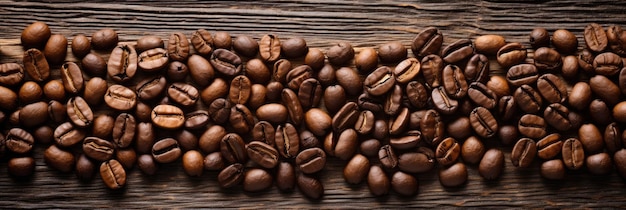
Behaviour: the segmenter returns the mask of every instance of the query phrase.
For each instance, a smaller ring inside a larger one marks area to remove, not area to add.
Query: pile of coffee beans
[[[603,27],[593,23],[584,28],[584,47],[580,52],[578,38],[568,30],[555,30],[551,36],[546,29],[538,28],[529,33],[529,43],[508,43],[501,35],[482,35],[473,39],[461,39],[444,45],[443,33],[435,27],[424,28],[410,43],[411,55],[404,42],[392,41],[379,46],[359,48],[358,54],[349,42],[339,42],[324,51],[309,47],[303,38],[279,39],[278,35],[268,34],[257,40],[248,36],[233,37],[227,32],[211,32],[201,29],[192,33],[190,39],[183,33],[172,33],[166,41],[156,36],[143,36],[135,42],[120,42],[116,30],[101,29],[90,36],[77,35],[70,41],[62,34],[53,34],[45,23],[35,22],[24,29],[20,39],[25,51],[22,63],[0,64],[0,119],[5,134],[0,136],[0,152],[8,158],[8,172],[15,177],[28,177],[34,172],[33,146],[45,146],[44,160],[49,167],[64,173],[75,172],[80,180],[91,180],[98,174],[109,189],[125,188],[127,171],[136,167],[147,175],[155,175],[160,165],[181,161],[183,170],[190,176],[201,176],[204,171],[218,171],[217,180],[221,188],[241,187],[247,192],[263,191],[275,185],[280,191],[288,192],[298,188],[307,198],[320,199],[325,188],[319,178],[329,157],[347,161],[343,173],[346,183],[357,185],[366,182],[372,195],[381,196],[393,191],[400,195],[411,196],[418,192],[417,174],[438,170],[439,182],[445,187],[461,186],[468,181],[468,165],[476,165],[480,176],[487,180],[499,179],[506,162],[502,147],[511,146],[510,162],[516,167],[530,167],[539,160],[541,176],[551,180],[563,179],[568,171],[585,170],[592,174],[605,175],[615,169],[626,179],[626,102],[623,97],[626,93],[626,33],[618,26]],[[505,70],[505,75],[495,74],[489,68],[494,61]],[[68,62],[68,45],[77,60]]]

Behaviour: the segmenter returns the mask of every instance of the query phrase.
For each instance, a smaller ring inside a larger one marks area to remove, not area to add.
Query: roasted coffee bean
[[[608,44],[608,40],[607,35],[603,28],[599,25],[596,23],[590,23],[585,27],[583,36],[587,47],[588,48],[595,52],[600,52],[604,50],[607,46]]]
[[[518,129],[521,134],[527,137],[534,139],[538,139],[544,137],[547,133],[546,129],[547,125],[545,121],[542,117],[536,115],[530,114],[524,114],[520,119],[518,125]]]
[[[167,69],[166,74],[167,78],[171,81],[177,82],[184,81],[187,76],[190,72],[190,69],[186,63],[175,61],[170,63]],[[207,65],[201,67],[204,71],[201,72],[203,75],[208,74],[212,75],[213,69],[206,59],[202,58],[204,59],[200,62],[203,62]],[[200,78],[192,78],[196,84],[199,80],[204,79],[201,83],[206,83],[213,79],[202,77]],[[191,55],[187,62],[189,64],[198,61],[198,57]],[[196,73],[200,73],[197,70]],[[195,76],[200,77],[199,75]],[[195,69],[198,70],[198,68]],[[199,66],[194,66],[197,67]]]
[[[231,35],[227,32],[222,31],[218,31],[217,33],[216,31],[213,37],[213,41],[214,47],[220,49],[224,49],[228,50],[231,48],[232,44],[232,39]]]
[[[525,168],[530,166],[533,160],[537,153],[537,149],[536,144],[532,139],[526,138],[521,138],[515,145],[511,153],[511,160],[513,165],[517,167]]]
[[[613,111],[612,109],[613,117],[614,119],[619,122],[626,122],[626,102],[624,102],[622,101],[614,106]]]
[[[375,96],[379,96],[384,94],[388,92],[394,86],[395,82],[395,78],[391,71],[390,67],[382,66],[375,70],[366,77],[363,83],[365,90],[371,95]]]
[[[437,111],[433,110],[428,110],[423,116],[420,124],[420,128],[422,132],[422,138],[431,145],[438,145],[443,139],[445,130],[445,126],[439,115]]]
[[[11,86],[21,83],[24,78],[24,70],[22,66],[20,64],[16,63],[3,63],[5,64],[0,64],[0,84]]]
[[[359,96],[357,100],[357,103],[360,109],[369,110],[373,112],[381,112],[383,109],[384,104],[384,100],[382,98],[378,97],[371,96],[366,92],[365,92]],[[424,104],[429,100],[426,96]],[[333,106],[336,103],[331,102]],[[423,91],[425,92],[426,90],[424,87]],[[329,97],[328,101],[329,100],[333,97]],[[329,106],[327,104],[327,110]],[[325,103],[326,101],[328,99],[325,99]],[[342,105],[337,104],[340,106]],[[340,107],[336,108],[339,109]],[[418,90],[413,90],[416,91]],[[417,93],[412,93],[415,94]]]
[[[277,170],[275,175],[276,177],[276,182],[275,182],[278,189],[283,192],[292,192],[296,183],[296,176],[294,167],[288,162],[280,162],[277,167]]]
[[[590,78],[589,82],[591,91],[610,106],[614,106],[616,104],[621,101],[620,98],[620,90],[618,86],[605,76],[597,75]]]
[[[105,161],[110,159],[113,157],[115,150],[115,145],[107,140],[101,139],[97,137],[87,137],[83,142],[82,147],[84,154],[89,157],[95,160],[100,161]]]
[[[102,78],[96,77],[92,77],[90,80],[85,83],[84,98],[87,103],[93,106],[96,106],[101,104],[108,89],[107,81],[103,80]]]
[[[396,41],[392,41],[380,45],[378,48],[378,55],[382,63],[397,63],[401,61],[406,58],[408,53],[406,49],[402,44],[401,42]]]
[[[138,153],[150,153],[150,152],[155,141],[155,132],[152,123],[148,122],[141,122],[137,124],[137,129],[136,133],[137,139],[136,138],[135,148]]]
[[[399,63],[393,70],[393,76],[395,79],[397,83],[404,84],[408,83],[414,79],[420,72],[421,70],[421,66],[420,61],[415,58],[408,58]]]
[[[203,57],[195,54],[190,56],[187,62],[188,68],[189,73],[193,81],[201,87],[205,87],[209,85],[213,86],[215,82],[224,81],[216,79],[211,83],[214,77],[214,67],[208,60]],[[170,65],[171,70],[175,62]],[[215,68],[219,71],[219,70],[216,66]],[[219,63],[222,64],[226,63]],[[213,62],[213,60],[210,61]],[[180,69],[180,67],[177,68]]]
[[[578,46],[578,40],[574,34],[569,31],[565,29],[559,29],[554,32],[551,40],[553,45],[556,50],[564,54],[567,54],[575,52]]]
[[[597,154],[591,155],[586,158],[585,164],[588,170],[591,174],[598,175],[605,175],[609,173],[610,173],[613,168],[613,163],[612,165],[611,157],[606,153],[599,153]]]
[[[477,54],[473,56],[472,56],[468,62],[465,68],[464,73],[466,79],[471,82],[479,82],[483,83],[486,82],[489,76],[490,71],[489,62],[488,58],[485,55],[481,54]]]
[[[320,141],[317,136],[316,136],[311,132],[307,130],[302,130],[300,133],[299,137],[300,139],[300,149],[304,150],[307,149],[312,148],[321,147],[321,145]]]
[[[604,125],[609,124],[612,120],[611,115],[611,111],[608,106],[605,102],[599,99],[594,99],[589,105],[589,111],[591,118],[592,121],[600,125]]]
[[[315,173],[322,170],[325,166],[326,162],[326,153],[322,149],[318,148],[312,148],[301,151],[297,156],[296,159],[296,165],[299,170],[304,173],[309,174]]]
[[[578,133],[579,139],[583,146],[585,150],[585,153],[590,154],[596,153],[601,151],[604,147],[603,135],[602,134],[598,128],[593,124],[584,124],[579,128]]]
[[[398,156],[398,168],[402,171],[409,173],[421,173],[429,171],[434,167],[436,162],[437,162],[435,154],[432,150],[426,147],[419,147],[416,152],[407,152],[402,154]]]
[[[406,132],[404,136],[396,137],[392,138],[389,140],[389,144],[393,147],[397,149],[409,149],[417,147],[421,142],[421,132],[417,130],[414,130]],[[391,135],[398,135],[404,132],[399,132],[401,133],[396,133]]]
[[[65,91],[63,85],[63,83],[59,80],[50,80],[44,85],[43,90],[44,94],[48,99],[52,100],[61,101],[65,100]]]
[[[104,100],[107,105],[111,108],[121,111],[127,111],[135,108],[137,101],[137,97],[136,93],[132,90],[124,86],[120,85],[111,85],[108,89],[104,96]]]
[[[166,87],[166,85],[167,81],[166,81],[165,77],[161,76],[156,76],[158,77],[148,78],[138,83],[136,87],[136,91],[137,95],[140,99],[145,101],[154,99],[159,96],[163,93]]]
[[[195,135],[195,134],[190,131],[186,130],[181,130],[177,132],[173,136],[179,143],[180,148],[184,151],[195,150],[198,148],[198,144],[199,140]]]
[[[255,168],[255,169],[246,170],[243,182],[243,188],[245,191],[252,192],[256,192],[265,190],[272,186],[272,176],[266,170],[260,169]]]
[[[358,184],[362,182],[366,177],[370,168],[370,163],[368,159],[364,156],[359,154],[357,154],[347,163],[343,171],[343,176],[345,181],[350,184]]]
[[[294,68],[287,73],[286,78],[287,84],[286,86],[294,91],[298,89],[304,81],[308,79],[313,77],[313,71],[309,66],[305,65],[301,65]]]
[[[232,46],[235,52],[246,57],[250,57],[251,58],[256,56],[259,51],[259,44],[257,41],[250,37],[245,35],[240,35],[242,36],[237,36],[232,42]]]
[[[569,94],[568,101],[569,105],[577,109],[578,110],[586,110],[589,105],[592,99],[592,95],[591,88],[588,83],[582,82],[578,82],[572,87],[570,92]]]
[[[172,83],[167,89],[167,94],[169,98],[181,105],[186,107],[190,106],[195,105],[195,104],[199,98],[199,93],[197,89],[192,85],[185,83]]]
[[[298,37],[294,37],[282,42],[280,46],[281,46],[281,54],[288,58],[297,58],[305,56],[308,51],[308,47],[306,41],[302,38]]]
[[[534,28],[530,34],[529,37],[529,41],[532,47],[536,49],[542,47],[549,47],[550,43],[550,36],[545,28]]]
[[[213,42],[213,37],[212,37],[210,32],[209,32],[204,29],[197,29],[192,35],[191,39],[191,43],[193,47],[196,51],[199,54],[203,56],[208,56],[212,52],[214,43]]]
[[[27,105],[23,107],[19,113],[19,124],[23,126],[28,128],[33,127],[40,125],[44,123],[48,120],[48,104],[45,102],[36,102]]]
[[[384,102],[383,111],[388,115],[393,116],[398,114],[400,110],[403,105],[402,96],[403,98],[403,91],[400,85],[395,85],[387,95]]]
[[[316,71],[320,69],[324,66],[326,57],[322,51],[316,48],[310,48],[304,59],[304,64],[308,65],[309,66]]]
[[[561,150],[562,154],[563,161],[566,167],[571,170],[575,170],[579,169],[583,166],[585,158],[585,153],[583,148],[583,144],[577,139],[573,138],[569,138],[563,143],[562,152]]]
[[[113,127],[115,126],[115,119],[112,117],[108,115],[100,115],[94,119],[93,123],[93,127],[92,134],[93,136],[105,139],[110,139],[112,136]],[[70,127],[71,128],[74,126]]]
[[[44,125],[37,128],[33,131],[32,130],[32,134],[34,138],[37,143],[49,144],[53,142],[54,140],[54,130],[52,127],[45,125]],[[2,139],[2,136],[0,136],[0,139]]]
[[[348,102],[333,116],[332,121],[332,126],[334,131],[339,132],[344,130],[348,128],[354,127],[355,124],[358,119],[359,115],[358,107],[356,103],[352,102]]]
[[[182,62],[186,61],[189,56],[190,52],[189,42],[185,35],[182,33],[174,33],[169,36],[167,48],[167,53],[170,58],[175,61],[179,61]]]
[[[355,123],[355,130],[360,134],[364,135],[368,134],[373,130],[375,118],[373,112],[372,112],[368,110],[363,110],[359,115]]]
[[[71,152],[63,150],[53,144],[46,149],[43,156],[45,162],[48,166],[61,172],[66,173],[70,172],[74,169],[75,161],[75,157]]]
[[[330,116],[324,111],[321,109],[317,108],[313,108],[306,112],[304,119],[306,127],[313,133],[318,136],[322,136],[326,135],[329,130],[330,132],[330,130],[332,126],[332,120]]]
[[[560,159],[553,159],[555,160],[550,160],[543,163],[542,164],[540,169],[540,173],[542,177],[547,179],[554,180],[560,180],[564,178],[565,174],[565,168],[562,160]]]
[[[498,149],[489,149],[485,154],[480,162],[478,170],[480,175],[487,180],[491,180],[498,179],[502,173],[504,166],[504,155],[502,151]]]
[[[75,167],[77,177],[82,181],[91,181],[94,176],[96,167],[95,163],[91,160],[84,154],[83,154],[78,157],[78,158],[76,162],[76,169]]]
[[[264,61],[271,63],[279,59],[281,52],[281,44],[280,40],[277,35],[272,34],[268,34],[263,36],[259,42],[259,53]]]
[[[339,133],[332,132],[326,136],[324,143],[324,148],[328,155],[338,157],[339,159],[346,160],[350,159],[356,152],[358,145],[358,135],[355,130],[350,128],[343,131]]]
[[[137,162],[137,155],[134,149],[117,149],[115,155],[115,160],[118,160],[122,166],[126,169],[132,169],[134,166],[135,162]]]
[[[452,137],[456,139],[464,139],[470,136],[472,133],[471,121],[469,117],[460,117],[456,119],[447,124],[446,129],[447,133]]]
[[[187,175],[192,176],[201,176],[203,171],[204,171],[204,158],[201,153],[195,150],[190,150],[185,153],[182,158],[182,165],[184,170]]]
[[[145,51],[138,55],[138,66],[142,69],[147,72],[152,72],[157,71],[164,68],[168,64],[169,60],[169,55],[167,51],[165,49],[161,48],[156,48]]]
[[[249,107],[254,110],[265,104],[266,104],[267,98],[267,89],[264,85],[258,84],[252,84],[250,92],[250,97],[248,103],[248,107]],[[320,92],[320,96],[321,98],[321,94]]]
[[[619,174],[622,178],[626,177],[626,149],[621,149],[614,154],[613,159],[615,166]]]
[[[361,50],[354,58],[354,62],[355,66],[360,73],[365,74],[366,74],[370,72],[376,68],[378,64],[378,55],[377,51],[373,48],[369,47],[366,47]],[[327,66],[331,66],[330,64]]]
[[[522,62],[526,59],[527,55],[527,52],[525,47],[520,43],[514,42],[515,43],[510,43],[503,46],[498,50],[496,58],[497,58],[497,62],[503,67],[509,67],[518,64]]]
[[[368,157],[377,157],[378,153],[379,149],[380,151],[381,144],[379,140],[375,139],[369,139],[361,142],[360,147],[359,145],[360,154],[362,154]]]
[[[212,54],[210,60],[211,65],[218,71],[223,74],[227,76],[232,76],[236,75],[240,73],[242,69],[242,62],[241,58],[234,53],[228,50],[222,49],[216,49]]]
[[[329,48],[330,49],[326,52],[326,56],[327,56],[330,63],[339,66],[346,63],[354,58],[355,53],[353,48],[351,44],[347,42],[340,42]]]
[[[232,107],[230,112],[229,121],[235,132],[236,132],[243,135],[244,134],[248,133],[252,128],[254,125],[254,117],[250,111],[246,106],[240,104],[236,104],[236,105]]]
[[[228,166],[221,171],[218,175],[218,182],[221,188],[230,188],[235,186],[241,183],[244,179],[244,167],[242,164],[238,163],[234,163],[234,164]]]
[[[595,56],[591,51],[587,49],[583,49],[578,56],[578,64],[581,69],[585,72],[589,74],[591,73],[595,73],[595,69],[593,66],[593,61],[595,60]]]
[[[285,158],[295,158],[299,151],[299,145],[300,139],[296,128],[290,123],[285,123],[287,124],[277,126],[275,136],[275,140],[277,149],[281,156]]]
[[[496,105],[498,102],[498,96],[485,85],[483,83],[475,82],[474,82],[469,85],[468,94],[469,98],[476,104],[485,108],[489,109],[493,109]]]
[[[539,93],[535,89],[528,85],[522,85],[521,87],[517,88],[513,95],[515,100],[515,101],[521,110],[527,113],[534,113],[538,112],[541,108],[543,102]]]
[[[348,95],[356,96],[362,93],[363,87],[363,83],[359,76],[359,74],[354,70],[348,67],[341,67],[343,68],[339,68],[336,72],[336,75],[337,83],[345,89],[346,93],[348,93]]]
[[[119,37],[118,36],[117,32],[112,29],[108,28],[104,28],[97,31],[92,34],[91,38],[91,42],[93,49],[98,50],[107,50],[113,48],[118,42]]]
[[[378,152],[378,158],[383,167],[384,167],[388,169],[394,169],[398,166],[399,162],[397,155],[395,153],[393,148],[389,145],[385,145],[381,147],[380,148]]]
[[[468,85],[464,75],[462,71],[458,66],[454,65],[448,65],[443,69],[442,76],[443,86],[447,94],[451,97],[456,99],[460,99],[466,96],[468,89]]]
[[[399,135],[403,133],[405,133],[404,132],[408,126],[410,121],[410,113],[408,108],[404,107],[398,114],[398,115],[389,119],[389,133],[392,135]]]
[[[50,76],[50,68],[48,63],[43,52],[39,51],[38,49],[32,48],[24,52],[23,58],[23,62],[24,68],[31,79],[37,82],[41,82],[47,80]]]
[[[310,79],[305,80],[302,82],[298,91],[298,97],[300,101],[303,108],[307,109],[318,106],[323,94],[322,90],[322,86],[318,80],[314,78],[310,78]]]
[[[148,36],[143,36],[138,39],[135,47],[138,52],[142,52],[148,50],[156,48],[164,48],[164,42],[161,38],[157,36],[147,35]]]
[[[454,64],[463,60],[471,57],[474,53],[474,48],[472,43],[471,40],[467,39],[461,39],[454,42],[443,48],[441,52],[441,56],[445,62]]]
[[[449,97],[445,90],[446,89],[442,86],[435,88],[432,91],[431,95],[431,99],[435,109],[443,114],[453,114],[458,109],[459,105],[458,101]]]
[[[622,69],[623,65],[622,58],[618,55],[614,53],[610,52],[605,52],[607,53],[602,53],[596,56],[594,60],[593,61],[593,66],[595,70],[595,73],[598,74],[607,76],[611,76],[615,75]]]
[[[500,116],[503,121],[508,121],[513,119],[513,118],[517,113],[517,105],[515,100],[513,96],[504,96],[500,98],[498,105],[498,112]]]
[[[111,189],[119,189],[125,186],[126,182],[126,173],[120,162],[114,159],[102,163],[100,167],[100,174],[105,185]]]
[[[416,178],[412,175],[399,171],[394,173],[391,179],[391,185],[393,190],[399,194],[403,196],[412,196],[416,194],[418,190],[418,182]]]
[[[606,148],[610,154],[613,154],[622,148],[622,141],[621,143],[622,132],[619,127],[617,123],[614,122],[606,126],[603,137],[604,137],[604,141]]]
[[[222,139],[227,133],[225,128],[219,125],[213,125],[208,127],[205,132],[200,136],[199,141],[199,146],[202,151],[206,153],[211,153],[219,150],[220,148],[220,144]]]
[[[563,62],[561,70],[563,78],[572,79],[578,76],[578,71],[579,67],[578,58],[573,55],[569,55],[564,57],[562,62]]]
[[[498,123],[489,110],[483,107],[476,107],[470,114],[470,122],[472,127],[476,133],[480,136],[484,138],[489,138],[494,136],[498,129]]]
[[[508,70],[506,77],[508,82],[515,86],[520,86],[526,84],[526,85],[530,85],[535,83],[539,77],[539,73],[536,66],[535,65],[529,64],[521,64],[513,66]]]
[[[139,122],[150,122],[151,120],[151,115],[152,107],[147,104],[143,102],[139,101],[136,106],[134,114]]]
[[[36,21],[25,28],[22,32],[20,38],[22,46],[26,49],[31,48],[36,48],[44,46],[51,35],[51,31],[47,24],[43,22]]]
[[[221,152],[213,152],[207,155],[206,155],[203,161],[205,171],[206,170],[213,171],[222,170],[225,166],[225,162],[222,157]]]
[[[368,187],[371,193],[375,196],[380,196],[387,195],[389,192],[391,186],[391,182],[389,178],[380,166],[374,165],[372,165],[369,170],[369,172],[367,176],[367,179]]]
[[[438,145],[435,153],[437,160],[438,163],[443,166],[448,166],[456,162],[461,152],[461,148],[460,146],[454,138],[449,137],[445,139]]]
[[[4,143],[7,149],[13,152],[18,154],[22,154],[27,153],[31,151],[35,142],[34,138],[31,134],[24,130],[20,128],[13,128],[6,133],[6,138]]]
[[[183,111],[179,108],[175,106],[171,105],[158,105],[151,111],[151,119],[153,124],[161,128],[168,129],[176,129],[182,127],[185,121],[185,117]]]
[[[261,121],[267,121],[276,124],[286,123],[288,115],[288,111],[286,107],[281,104],[275,103],[269,103],[271,104],[266,104],[262,106],[257,109],[256,114],[257,118]]]
[[[441,76],[444,66],[444,62],[440,56],[431,54],[432,55],[425,56],[421,61],[421,66],[424,77],[429,87],[433,88],[438,87],[441,83]]]
[[[410,104],[414,107],[419,109],[425,107],[428,102],[429,96],[428,92],[425,86],[421,83],[417,81],[412,81],[407,84],[405,92],[408,97]],[[361,108],[363,108],[362,105]],[[374,111],[376,110],[371,110]]]
[[[537,83],[537,88],[538,92],[542,95],[545,100],[550,103],[564,103],[567,99],[567,84],[560,78],[553,74],[544,74],[538,78]]]
[[[185,120],[184,127],[188,129],[192,129],[193,130],[203,128],[210,122],[210,116],[208,112],[204,110],[196,110],[196,111],[189,113],[185,115]]]
[[[115,124],[113,128],[112,135],[113,141],[118,148],[125,148],[129,146],[133,141],[135,137],[136,125],[136,121],[132,114],[123,113],[118,115],[115,121]]]
[[[207,110],[211,118],[215,123],[222,124],[228,121],[230,116],[230,113],[232,105],[229,101],[223,98],[218,98],[211,102],[209,106],[208,110]]]
[[[498,131],[498,136],[503,144],[507,145],[511,145],[517,141],[518,140],[519,132],[517,126],[513,125],[504,125],[503,127],[502,125]]]
[[[317,73],[317,77],[316,77],[323,86],[326,87],[332,85],[336,83],[336,72],[335,68],[331,65],[329,64],[325,64]],[[370,69],[368,72],[371,71]]]
[[[124,82],[128,81],[133,78],[137,70],[138,56],[134,48],[130,45],[123,45],[123,44],[114,48],[109,59],[107,63],[107,73],[110,78],[117,82]]]
[[[481,140],[474,136],[471,136],[464,141],[461,147],[461,155],[463,159],[464,162],[471,164],[478,164],[481,160],[482,159],[484,154],[485,154],[485,147]]]
[[[462,163],[459,162],[449,167],[442,167],[440,170],[438,175],[440,184],[445,187],[457,187],[464,184],[467,181],[468,175],[466,166]]]
[[[63,83],[63,85],[66,91],[72,94],[76,94],[79,92],[83,90],[84,82],[84,80],[83,75],[81,70],[77,64],[73,62],[68,62],[64,64],[63,64],[61,68],[61,76]]]
[[[67,114],[70,119],[75,126],[82,127],[86,127],[92,124],[94,118],[93,113],[91,109],[85,100],[79,96],[75,96],[77,97],[70,98],[67,103]]]
[[[321,181],[315,178],[305,174],[298,174],[297,179],[297,185],[301,192],[307,197],[311,199],[320,199],[324,194],[324,189],[323,185]]]
[[[571,129],[572,128],[572,124],[569,119],[569,110],[564,106],[558,103],[553,103],[555,104],[550,104],[544,111],[544,118],[547,123],[556,129],[560,131],[566,131]]]
[[[557,133],[553,133],[546,136],[537,142],[537,156],[542,159],[547,160],[553,159],[555,157],[560,154],[563,146],[563,142],[561,141],[561,137],[562,136]]]
[[[479,36],[474,40],[474,46],[477,52],[491,55],[495,55],[498,51],[500,49],[504,46],[506,45],[506,43],[505,38],[499,35],[487,34],[489,35],[485,35]]]
[[[248,144],[245,147],[248,156],[252,161],[265,168],[274,168],[278,164],[279,154],[277,150],[270,145],[263,142],[257,141],[253,141]]]
[[[412,44],[412,52],[418,57],[422,57],[426,56],[430,54],[434,54],[438,53],[443,43],[443,36],[441,32],[437,28],[433,27],[427,27],[422,31],[413,39]]]
[[[270,70],[267,66],[261,59],[255,58],[250,60],[246,63],[244,68],[246,76],[254,83],[259,84],[267,84],[267,83],[271,78],[271,74]]]
[[[88,75],[100,77],[105,77],[107,72],[107,64],[103,57],[94,53],[89,53],[82,58],[81,62],[81,66],[82,68]]]
[[[182,152],[179,146],[178,141],[172,138],[165,138],[154,143],[151,153],[153,157],[157,162],[162,163],[169,163],[173,162],[179,158],[182,154]]]
[[[626,38],[621,27],[617,25],[612,25],[610,26],[609,26],[606,32],[608,44],[612,51],[622,56],[626,55],[626,49],[624,45],[624,41]]]
[[[540,70],[554,70],[560,67],[562,64],[561,54],[555,50],[551,48],[546,47],[542,47],[537,49],[534,53],[534,65]]]
[[[281,83],[285,83],[287,74],[292,70],[292,65],[290,61],[285,59],[281,59],[277,61],[273,64],[272,78],[276,81]],[[302,67],[305,68],[307,67]]]

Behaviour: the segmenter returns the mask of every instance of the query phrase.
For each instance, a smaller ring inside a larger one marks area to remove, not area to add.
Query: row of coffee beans
[[[394,191],[399,195],[410,196],[418,192],[418,175],[437,169],[442,186],[453,187],[465,184],[468,178],[468,165],[476,165],[480,175],[486,180],[499,179],[505,165],[505,156],[500,147],[514,145],[509,159],[515,167],[530,167],[541,158],[540,174],[547,179],[563,179],[568,171],[585,169],[593,174],[608,174],[615,168],[626,179],[626,134],[623,130],[626,119],[626,102],[621,101],[626,91],[626,70],[622,56],[626,56],[626,33],[618,26],[604,27],[590,23],[584,30],[585,48],[579,52],[578,37],[566,30],[556,30],[551,35],[543,28],[530,32],[530,43],[507,43],[504,37],[497,35],[482,35],[473,40],[463,39],[444,45],[442,32],[433,27],[423,29],[410,44],[412,57],[402,41],[388,42],[375,48],[363,47],[357,54],[349,42],[340,42],[325,51],[309,47],[301,37],[281,40],[275,35],[265,35],[259,40],[246,36],[233,37],[225,32],[194,31],[189,40],[184,33],[172,33],[167,42],[156,36],[145,36],[132,43],[120,42],[114,29],[101,29],[90,37],[76,35],[69,45],[66,36],[52,33],[45,23],[35,22],[24,29],[21,38],[25,51],[22,63],[0,64],[0,103],[2,127],[6,130],[0,149],[9,159],[8,172],[17,177],[31,176],[35,165],[32,153],[35,143],[46,147],[44,158],[47,165],[62,172],[75,172],[81,180],[93,180],[97,167],[106,186],[114,190],[126,185],[126,172],[136,166],[146,175],[155,175],[159,165],[182,161],[182,168],[189,176],[201,176],[204,171],[219,171],[217,179],[221,188],[242,186],[245,191],[263,191],[274,185],[283,192],[293,191],[296,186],[307,198],[320,199],[325,188],[319,178],[330,156],[347,161],[343,173],[346,182],[354,185],[366,182],[372,194],[378,196]],[[505,76],[491,73],[490,59],[506,70]],[[78,62],[66,61],[68,45]],[[528,44],[535,50],[528,58]]]

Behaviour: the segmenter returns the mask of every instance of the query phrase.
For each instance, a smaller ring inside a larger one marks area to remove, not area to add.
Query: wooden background
[[[90,35],[96,30],[106,27],[114,28],[119,34],[121,41],[133,41],[144,35],[158,35],[165,39],[170,33],[180,31],[188,35],[200,27],[212,31],[228,31],[234,36],[245,34],[258,38],[270,32],[282,37],[300,36],[307,40],[309,46],[326,49],[338,40],[350,41],[355,47],[373,47],[392,40],[400,40],[408,47],[415,34],[426,26],[437,26],[444,32],[446,44],[460,38],[472,38],[485,34],[501,34],[509,41],[523,43],[528,46],[527,36],[534,27],[545,27],[551,32],[562,27],[577,34],[582,47],[582,31],[588,23],[595,22],[605,26],[616,24],[626,28],[626,1],[452,1],[445,3],[434,1],[417,2],[375,1],[345,1],[330,3],[314,0],[302,2],[280,1],[254,2],[202,2],[178,0],[153,3],[134,1],[111,3],[65,3],[0,1],[0,62],[21,62],[22,51],[19,36],[23,28],[34,21],[43,21],[50,25],[53,33],[60,33],[70,38],[79,33]],[[111,207],[134,208],[196,208],[200,207],[287,208],[344,208],[473,207],[516,208],[626,207],[626,182],[614,172],[607,176],[592,176],[585,172],[569,173],[563,182],[546,181],[539,176],[539,160],[529,169],[520,170],[513,167],[509,160],[510,149],[503,147],[506,152],[506,169],[500,181],[486,182],[478,175],[476,167],[470,166],[468,184],[459,188],[443,188],[438,182],[436,173],[419,174],[420,193],[413,197],[401,197],[394,193],[382,198],[373,198],[365,185],[351,186],[344,182],[341,173],[344,161],[331,159],[322,177],[326,194],[321,201],[307,200],[298,192],[282,194],[274,187],[262,193],[245,193],[239,188],[227,191],[219,189],[216,183],[216,173],[205,173],[201,178],[188,178],[178,163],[163,166],[155,177],[146,177],[136,169],[129,172],[127,188],[121,191],[108,191],[99,178],[87,183],[78,182],[74,174],[61,174],[51,170],[43,163],[42,148],[37,148],[35,155],[37,165],[35,175],[30,180],[15,180],[6,174],[6,159],[0,163],[0,208],[14,207],[27,208],[93,208]]]

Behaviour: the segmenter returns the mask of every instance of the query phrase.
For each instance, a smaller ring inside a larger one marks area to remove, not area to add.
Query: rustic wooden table
[[[234,36],[245,34],[258,38],[267,33],[274,33],[281,37],[303,36],[310,47],[326,49],[338,40],[350,41],[356,48],[373,47],[392,40],[401,40],[407,47],[415,34],[426,26],[436,26],[443,31],[446,43],[462,38],[472,38],[485,34],[501,34],[509,41],[528,44],[527,35],[535,27],[544,27],[551,31],[562,28],[576,33],[582,48],[582,31],[588,23],[595,22],[605,26],[616,24],[626,28],[626,1],[529,1],[453,1],[446,3],[435,1],[416,2],[376,1],[355,1],[337,2],[312,0],[303,2],[281,1],[255,2],[200,2],[183,0],[156,2],[133,1],[114,3],[15,2],[1,0],[0,5],[0,62],[21,62],[22,50],[19,39],[22,29],[34,21],[43,21],[49,24],[53,32],[62,34],[69,38],[81,33],[89,35],[98,29],[106,27],[113,28],[119,33],[121,41],[133,41],[144,35],[156,35],[166,38],[170,33],[180,31],[189,34],[201,27],[210,31],[228,31]],[[221,190],[216,183],[216,173],[206,173],[200,178],[187,177],[178,163],[162,166],[157,176],[147,177],[135,169],[129,172],[127,188],[120,191],[108,191],[99,178],[86,183],[79,182],[73,174],[62,174],[47,168],[42,157],[43,146],[35,151],[36,173],[30,180],[15,180],[6,174],[6,159],[0,162],[0,208],[99,208],[110,207],[133,208],[163,208],[235,207],[250,208],[347,208],[466,207],[519,208],[626,207],[626,182],[614,172],[607,176],[593,176],[583,171],[570,173],[560,182],[546,181],[539,176],[539,160],[530,169],[516,169],[509,161],[510,148],[502,147],[506,154],[505,171],[499,181],[486,182],[478,175],[476,166],[469,166],[469,180],[465,186],[458,188],[444,188],[438,182],[436,172],[419,175],[419,194],[413,197],[401,197],[395,194],[380,198],[372,197],[366,185],[352,186],[345,183],[341,174],[344,161],[331,159],[322,176],[326,195],[319,201],[307,200],[298,192],[282,194],[275,187],[260,193],[245,193],[241,189]]]

